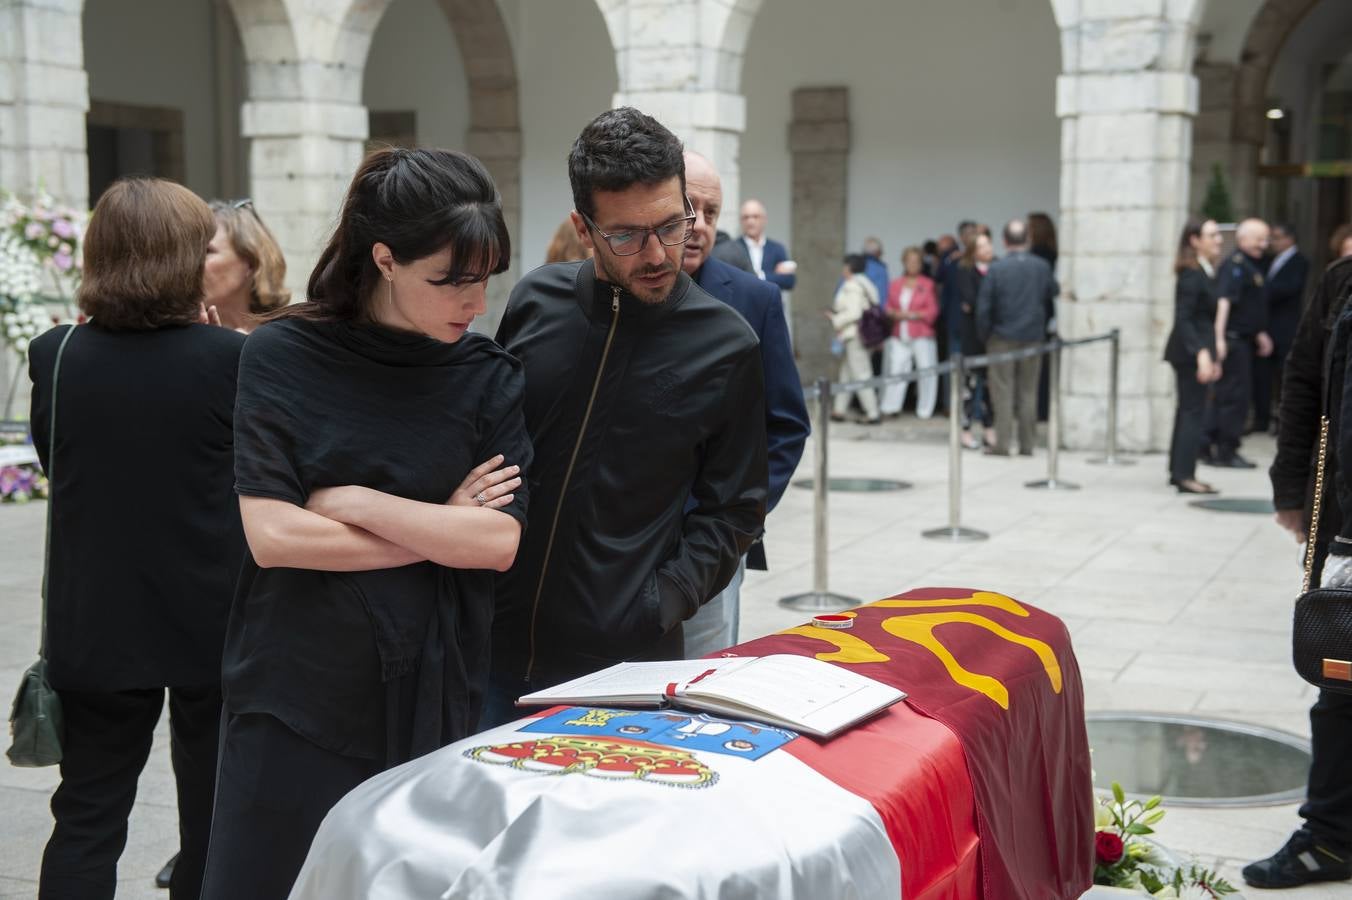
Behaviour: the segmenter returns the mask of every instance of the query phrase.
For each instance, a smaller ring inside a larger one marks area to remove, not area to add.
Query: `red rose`
[[[1095,836],[1095,853],[1098,863],[1105,866],[1110,866],[1116,863],[1122,858],[1124,851],[1124,845],[1122,840],[1118,835],[1104,831],[1096,831]]]

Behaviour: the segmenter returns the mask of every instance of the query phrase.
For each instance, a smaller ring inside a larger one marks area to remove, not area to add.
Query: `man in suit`
[[[1241,456],[1238,451],[1253,397],[1253,360],[1272,355],[1273,343],[1267,330],[1269,301],[1264,255],[1269,243],[1269,227],[1262,219],[1248,218],[1238,225],[1235,235],[1237,249],[1221,267],[1218,276],[1218,301],[1216,323],[1217,352],[1222,362],[1222,377],[1215,385],[1212,405],[1208,406],[1203,447],[1199,458],[1204,464],[1234,468],[1256,468],[1255,464]]]
[[[727,264],[711,255],[716,239],[716,226],[722,203],[721,181],[710,160],[689,150],[685,154],[687,196],[696,218],[693,234],[685,244],[682,268],[705,292],[735,308],[752,327],[760,340],[764,376],[769,490],[766,513],[778,503],[801,457],[811,427],[790,342],[779,287]],[[739,594],[745,568],[766,569],[763,544],[758,542],[750,549],[732,582],[685,623],[685,657],[697,658],[738,642]]]
[[[711,252],[711,256],[745,272],[755,274],[746,246],[742,241],[732,239],[728,233],[718,229],[714,246]]]
[[[1310,262],[1298,249],[1295,229],[1289,224],[1277,223],[1273,227],[1269,246],[1274,256],[1267,269],[1268,309],[1268,332],[1274,345],[1271,357],[1255,359],[1254,366],[1253,432],[1267,432],[1272,424],[1270,409],[1274,385],[1280,387],[1285,359],[1290,351],[1302,309]]]
[[[784,245],[765,236],[767,213],[765,207],[759,200],[749,199],[741,206],[740,219],[743,232],[741,240],[746,247],[755,272],[759,278],[772,282],[784,291],[792,290],[796,281],[796,263],[790,260]]]

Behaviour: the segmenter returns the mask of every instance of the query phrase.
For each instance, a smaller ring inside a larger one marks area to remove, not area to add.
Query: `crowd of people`
[[[845,256],[843,277],[828,315],[834,330],[833,350],[842,358],[838,377],[841,382],[865,380],[875,375],[897,376],[929,368],[959,353],[966,357],[1022,350],[1036,346],[1055,333],[1058,286],[1054,273],[1057,259],[1056,228],[1046,213],[1008,221],[1001,234],[1006,255],[996,259],[990,227],[970,221],[960,222],[956,233],[903,249],[899,276],[891,278],[879,238],[866,238],[860,253]],[[918,377],[915,413],[923,420],[940,411],[963,417],[962,445],[995,456],[1010,456],[1016,432],[1018,453],[1029,456],[1034,450],[1036,422],[1046,415],[1047,382],[1040,355],[964,370],[962,409],[951,410],[939,376]],[[862,408],[866,425],[901,415],[910,382],[898,380],[884,386],[881,402],[872,387],[837,396],[833,419],[845,422],[853,398]]]
[[[288,304],[282,255],[249,201],[207,204],[175,183],[138,177],[118,182],[99,199],[88,227],[79,303],[89,323],[55,328],[31,344],[33,442],[54,479],[45,650],[49,680],[66,709],[61,775],[40,876],[41,898],[112,898],[135,790],[167,692],[181,847],[164,872],[171,898],[285,898],[322,817],[345,792],[375,774],[512,717],[515,697],[622,660],[692,658],[736,642],[740,573],[763,563],[762,524],[796,467],[810,429],[777,282],[794,267],[771,241],[743,241],[750,272],[717,259],[721,186],[716,169],[655,120],[628,107],[604,113],[582,130],[567,161],[575,208],[555,250],[576,260],[539,267],[516,284],[495,341],[469,329],[486,310],[486,280],[508,268],[512,250],[496,187],[479,160],[440,150],[378,149],[359,167],[300,304]],[[158,458],[155,492],[126,474]]]
[[[1214,220],[1189,220],[1180,236],[1176,260],[1175,316],[1163,358],[1176,370],[1177,406],[1170,448],[1169,481],[1180,493],[1215,494],[1216,488],[1196,478],[1196,464],[1233,468],[1255,468],[1255,464],[1239,453],[1244,435],[1272,431],[1280,421],[1283,375],[1295,344],[1298,323],[1304,308],[1311,263],[1299,247],[1295,227],[1285,223],[1270,225],[1257,217],[1240,221],[1234,232],[1235,249],[1226,256],[1221,228]],[[1352,225],[1336,230],[1329,247],[1333,259],[1352,256]]]
[[[53,479],[44,643],[50,681],[64,707],[63,759],[38,889],[41,898],[112,898],[136,788],[167,693],[181,853],[165,869],[171,898],[285,898],[323,816],[346,791],[376,774],[514,716],[513,698],[623,660],[695,658],[738,642],[739,585],[746,568],[764,568],[764,523],[797,466],[810,430],[780,293],[794,287],[796,263],[766,232],[767,209],[755,199],[741,205],[739,238],[718,230],[723,199],[718,170],[653,118],[626,107],[601,114],[579,134],[567,161],[575,208],[550,245],[550,261],[515,285],[495,341],[470,330],[486,309],[486,281],[509,268],[512,249],[497,190],[481,162],[460,152],[378,149],[359,166],[300,303],[289,303],[282,253],[249,201],[207,203],[170,181],[134,177],[117,183],[99,199],[88,227],[79,303],[89,323],[54,329],[31,344],[33,442]],[[1002,227],[1005,255],[996,260],[990,230],[965,221],[956,235],[905,249],[892,279],[876,238],[846,258],[830,317],[842,355],[842,378],[914,371],[950,355],[1027,349],[1055,331],[1055,228],[1037,213]],[[1276,314],[1254,319],[1247,288],[1258,270],[1266,293],[1297,253],[1260,263],[1266,227],[1242,225],[1239,256],[1222,265],[1214,222],[1184,231],[1179,270],[1181,324],[1168,356],[1180,373],[1180,410],[1199,411],[1242,353],[1314,341],[1335,310],[1282,332]],[[969,372],[963,410],[967,445],[998,456],[1033,451],[1041,362],[1037,357]],[[908,391],[896,384],[858,396],[868,422],[900,413]],[[937,379],[919,379],[916,412],[928,417],[943,405]],[[126,474],[157,460],[154,492]],[[1234,452],[1218,413],[1214,453]],[[1297,508],[1278,502],[1292,529],[1302,528]],[[1206,488],[1180,467],[1179,488]],[[1301,477],[1293,438],[1288,483]],[[1293,429],[1288,385],[1281,427]]]

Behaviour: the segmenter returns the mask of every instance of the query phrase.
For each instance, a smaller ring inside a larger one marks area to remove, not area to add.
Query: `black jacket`
[[[1054,305],[1060,289],[1050,267],[1045,260],[1026,251],[1018,250],[992,263],[985,278],[981,281],[976,308],[976,325],[978,337],[984,343],[994,336],[1010,341],[1037,342],[1046,338],[1048,322],[1054,315]]]
[[[233,409],[243,336],[228,329],[195,325],[140,331],[111,331],[91,323],[77,327],[65,349],[59,376],[48,605],[48,673],[55,688],[79,691],[110,691],[219,684],[223,641],[233,588],[246,550],[233,483]],[[53,463],[49,439],[53,372],[57,350],[67,327],[52,329],[31,343],[33,442],[45,468]]]
[[[525,416],[535,448],[528,525],[513,568],[499,579],[493,647],[495,676],[561,680],[625,659],[657,655],[673,645],[679,655],[680,624],[731,581],[740,557],[761,533],[767,502],[767,459],[762,364],[755,334],[742,317],[681,274],[669,299],[660,305],[646,304],[595,277],[592,260],[541,267],[522,279],[513,290],[498,333],[498,342],[524,363],[526,376]]]
[[[1301,317],[1292,349],[1286,360],[1282,384],[1282,406],[1277,443],[1277,454],[1269,472],[1276,509],[1306,509],[1308,518],[1309,500],[1312,496],[1320,417],[1323,411],[1322,386],[1329,332],[1342,311],[1352,290],[1352,258],[1337,261],[1326,269]],[[1330,540],[1342,526],[1336,504],[1325,503],[1321,527],[1321,543]]]
[[[949,277],[952,282],[952,291],[959,304],[961,319],[960,340],[962,353],[966,356],[973,356],[985,353],[985,343],[977,333],[976,318],[976,305],[984,275],[975,266],[968,268],[959,264],[952,267]]]
[[[1195,367],[1198,351],[1208,349],[1214,357],[1216,351],[1214,326],[1218,298],[1216,281],[1199,268],[1188,268],[1179,273],[1176,282],[1174,324],[1166,345],[1164,359],[1176,367]]]
[[[1301,311],[1309,272],[1309,260],[1298,251],[1274,274],[1268,280],[1269,318],[1269,332],[1280,349],[1285,349],[1294,336]]]

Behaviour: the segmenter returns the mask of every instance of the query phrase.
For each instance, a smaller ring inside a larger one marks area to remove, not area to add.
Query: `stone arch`
[[[1232,122],[1232,135],[1235,140],[1261,146],[1266,136],[1266,98],[1269,76],[1289,36],[1306,15],[1318,4],[1321,0],[1267,0],[1254,17],[1247,31],[1234,84],[1234,116]]]
[[[461,54],[469,87],[470,120],[466,143],[466,150],[483,161],[494,178],[501,196],[507,225],[515,243],[520,244],[522,140],[520,118],[520,90],[513,46],[497,0],[439,0],[439,4],[449,21]]]

